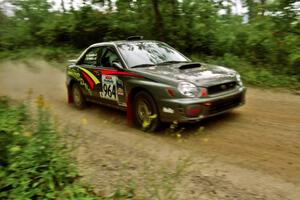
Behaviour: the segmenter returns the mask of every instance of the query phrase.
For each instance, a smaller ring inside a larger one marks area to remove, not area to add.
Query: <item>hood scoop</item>
[[[201,64],[199,63],[189,63],[187,64],[181,65],[179,68],[180,70],[184,70],[197,68],[201,67]]]

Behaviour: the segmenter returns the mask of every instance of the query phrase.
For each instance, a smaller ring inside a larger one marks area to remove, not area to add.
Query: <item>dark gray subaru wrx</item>
[[[195,122],[205,118],[217,115],[228,111],[244,104],[246,88],[244,87],[239,74],[234,70],[223,67],[197,62],[193,62],[170,46],[162,42],[146,40],[142,40],[138,37],[131,37],[126,40],[120,41],[106,42],[94,44],[89,47],[75,60],[67,67],[67,78],[66,83],[68,91],[68,101],[80,109],[84,107],[87,101],[93,102],[127,111],[127,118],[131,120],[140,128],[147,131],[153,131],[157,129],[161,122]]]

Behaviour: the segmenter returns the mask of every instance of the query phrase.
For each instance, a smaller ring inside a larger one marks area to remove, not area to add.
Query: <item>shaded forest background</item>
[[[151,39],[164,41],[194,59],[221,64],[238,69],[249,83],[264,84],[269,82],[271,86],[286,86],[294,88],[300,88],[300,15],[299,1],[293,0],[242,0],[241,2],[248,12],[242,15],[237,15],[232,12],[232,2],[228,0],[101,0],[83,1],[83,5],[78,9],[66,9],[63,0],[61,0],[61,11],[53,11],[53,6],[45,0],[4,0],[15,6],[14,15],[8,16],[3,6],[0,12],[0,43],[1,57],[8,57],[17,53],[30,54],[33,48],[34,53],[43,53],[50,58],[59,59],[70,59],[66,56],[68,52],[78,52],[90,45],[97,42],[125,39],[132,35],[143,35],[145,39]]]

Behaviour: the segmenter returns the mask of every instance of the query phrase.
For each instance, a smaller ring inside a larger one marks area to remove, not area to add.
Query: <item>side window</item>
[[[103,53],[103,55],[101,59],[101,66],[104,67],[108,67],[108,68],[112,67],[113,62],[117,62],[121,63],[120,59],[118,55],[114,49],[110,47],[109,47],[105,48],[105,49]]]
[[[100,57],[101,52],[101,48],[97,47],[98,48],[93,48],[88,51],[85,55],[81,63],[82,64],[91,65],[95,65],[95,67],[98,63],[98,61]]]

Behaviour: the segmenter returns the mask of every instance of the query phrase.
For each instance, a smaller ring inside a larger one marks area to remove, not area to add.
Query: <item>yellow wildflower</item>
[[[38,108],[43,108],[45,105],[45,101],[43,96],[41,95],[39,95],[36,100],[36,105],[37,103]]]

